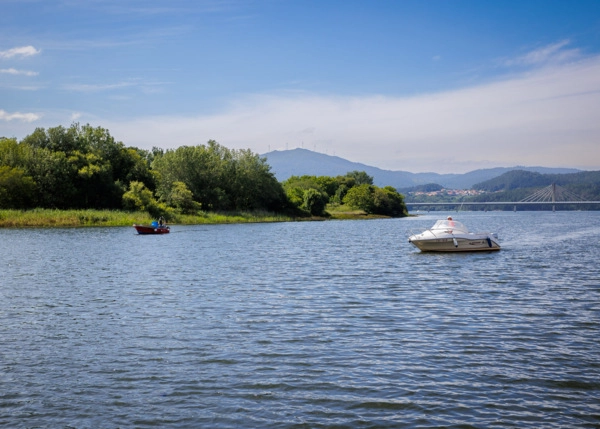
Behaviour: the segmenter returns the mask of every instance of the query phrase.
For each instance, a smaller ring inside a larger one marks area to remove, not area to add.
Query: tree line
[[[210,139],[207,144],[165,150],[155,147],[151,151],[126,146],[112,137],[107,129],[72,123],[71,127],[38,128],[20,141],[14,138],[0,137],[0,209],[29,209],[34,208],[144,210],[154,217],[163,216],[168,218],[177,213],[192,214],[202,211],[265,211],[302,216],[324,216],[326,204],[345,204],[368,213],[401,216],[407,213],[402,196],[392,187],[379,188],[373,185],[373,179],[363,172],[350,172],[346,176],[330,177],[301,176],[291,178],[282,183],[278,182],[265,158],[246,150],[231,150]]]

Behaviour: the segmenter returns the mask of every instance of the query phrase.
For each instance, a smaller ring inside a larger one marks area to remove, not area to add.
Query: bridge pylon
[[[554,183],[544,188],[519,201],[522,203],[527,202],[544,203],[542,202],[552,203],[552,210],[555,211],[555,203],[559,202],[563,203],[568,202],[580,202],[585,201],[581,197],[570,191]],[[515,210],[516,212],[516,205]]]

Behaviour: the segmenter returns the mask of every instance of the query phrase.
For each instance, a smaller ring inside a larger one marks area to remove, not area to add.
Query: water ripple
[[[459,216],[472,229],[501,229],[502,252],[471,254],[422,254],[407,243],[408,230],[429,227],[436,216],[397,220],[175,227],[168,237],[140,237],[130,228],[0,230],[0,282],[0,427],[233,427],[290,428],[370,427],[460,428],[499,427],[598,427],[600,423],[600,286],[597,262],[600,246],[599,214],[595,212],[525,213],[464,213]]]

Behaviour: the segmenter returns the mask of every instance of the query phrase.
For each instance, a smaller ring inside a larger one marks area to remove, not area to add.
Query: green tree
[[[327,176],[313,176],[306,175],[302,176],[292,176],[283,182],[283,187],[289,201],[293,206],[302,210],[309,214],[320,216],[324,214],[324,209],[330,198],[337,188],[337,180]]]
[[[304,191],[303,196],[303,203],[301,208],[309,213],[314,216],[323,216],[325,213],[325,208],[329,199],[326,193],[325,193],[313,188],[311,188]]]
[[[195,201],[199,202],[203,210],[218,209],[222,203],[223,193],[220,188],[221,180],[221,159],[215,155],[215,151],[203,145],[197,146],[182,146],[175,149],[169,149],[161,156],[156,157],[152,163],[152,168],[156,173],[158,182],[157,191],[162,200],[166,200],[175,182],[183,182],[192,193]]]
[[[129,183],[133,181],[138,181],[143,182],[149,189],[156,190],[156,179],[150,167],[153,156],[150,152],[140,149],[132,147],[125,147],[120,149],[119,155],[112,164],[113,172],[113,179],[121,183]]]
[[[341,184],[336,190],[334,195],[331,198],[331,202],[335,204],[342,204],[343,200],[347,193],[350,188],[345,184]]]
[[[66,209],[74,207],[74,202],[78,200],[78,192],[74,178],[77,172],[73,170],[73,164],[69,162],[64,152],[53,152],[47,149],[41,148],[37,148],[32,151],[32,156],[27,162],[26,170],[36,183],[35,200],[35,206],[40,207]]]
[[[183,182],[174,182],[172,186],[171,191],[167,198],[166,203],[170,206],[177,208],[181,213],[190,214],[197,212],[200,208],[200,204],[194,201],[192,193]]]
[[[35,183],[31,177],[26,175],[22,169],[5,166],[0,166],[0,208],[9,209],[21,209],[30,208],[33,198],[35,187]]]
[[[78,124],[74,124],[68,128],[61,126],[47,129],[41,128],[36,128],[32,134],[25,137],[22,142],[34,148],[47,149],[52,152],[60,152],[69,153],[76,150],[86,152],[85,143],[78,137],[80,129]]]
[[[157,178],[157,192],[161,199],[167,202],[176,182],[182,182],[193,195],[193,200],[199,203],[203,210],[231,210],[264,209],[274,211],[282,210],[288,204],[282,187],[271,172],[265,158],[261,158],[248,150],[230,150],[211,140],[207,145],[183,146],[173,150],[168,150],[163,154],[155,157],[152,166]]]
[[[402,197],[393,187],[380,188],[373,185],[363,184],[354,187],[349,190],[344,198],[344,203],[353,208],[362,210],[368,214],[376,214],[395,217],[407,216],[407,210]]]
[[[72,178],[74,184],[77,189],[77,200],[72,202],[73,207],[86,208],[90,207],[97,208],[105,208],[103,207],[115,208],[114,198],[120,189],[116,186],[112,179],[111,166],[107,160],[92,152],[84,153],[77,151],[72,151],[67,161],[71,164],[74,174]]]
[[[18,143],[16,139],[12,138],[0,138],[0,166],[8,166],[17,168],[25,168],[29,159],[31,158],[32,150],[28,145]]]
[[[350,188],[343,200],[344,204],[356,209],[362,210],[366,213],[369,214],[373,213],[375,207],[373,194],[374,192],[374,186],[367,184],[363,184]]]
[[[373,185],[373,177],[369,176],[366,172],[362,171],[355,171],[357,170],[347,173],[348,178],[349,177],[355,179],[355,184],[358,185],[362,185],[366,184],[369,185]]]
[[[270,170],[270,166],[266,162],[266,158],[262,158],[248,150],[233,150],[225,170],[226,174],[223,187],[230,196],[234,208],[239,210],[266,209],[272,211],[281,211],[286,204],[286,197],[281,185]]]
[[[19,143],[19,150],[10,149],[4,141],[0,142],[0,165],[10,162],[12,166],[22,168],[33,178],[36,185],[36,205],[42,207],[73,208],[122,208],[122,196],[132,181],[142,182],[151,190],[155,189],[155,178],[150,169],[151,153],[134,148],[128,148],[114,139],[106,129],[73,123],[68,129],[62,126],[46,129],[38,128]],[[10,161],[3,161],[4,157]]]
[[[373,194],[373,201],[374,205],[372,213],[394,217],[400,217],[407,216],[408,212],[404,202],[403,196],[397,192],[392,186],[387,186],[383,188],[375,187]]]
[[[155,199],[151,191],[141,182],[131,182],[128,191],[123,194],[123,205],[126,209],[134,211],[135,210],[139,210],[149,212],[152,216],[157,217],[161,215],[160,211],[160,207],[158,203]]]

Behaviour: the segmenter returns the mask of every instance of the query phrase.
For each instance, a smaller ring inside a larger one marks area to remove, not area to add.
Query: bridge
[[[555,184],[552,184],[519,201],[505,201],[473,202],[462,201],[454,202],[432,202],[428,203],[424,202],[419,203],[405,202],[406,208],[417,207],[436,207],[443,206],[447,207],[482,206],[512,206],[515,212],[518,206],[537,206],[541,205],[552,206],[552,211],[556,211],[556,206],[587,205],[598,205],[600,208],[600,201],[588,201],[584,200],[572,192]]]

